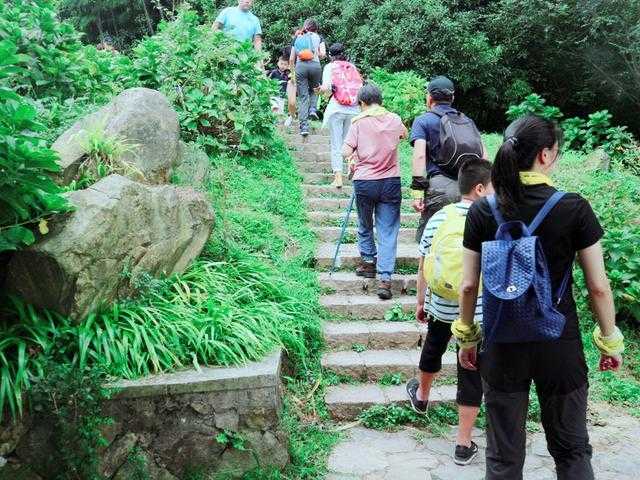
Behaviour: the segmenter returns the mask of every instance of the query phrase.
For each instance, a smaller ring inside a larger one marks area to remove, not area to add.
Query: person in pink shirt
[[[383,108],[381,90],[373,84],[365,84],[358,93],[358,101],[362,112],[352,120],[352,124],[343,146],[343,156],[350,159],[359,222],[358,233],[358,245],[362,261],[356,270],[356,275],[374,279],[379,274],[378,296],[386,301],[392,297],[390,281],[395,269],[397,249],[397,240],[400,227],[401,183],[398,161],[398,146],[401,139],[407,137],[407,131],[399,116]]]

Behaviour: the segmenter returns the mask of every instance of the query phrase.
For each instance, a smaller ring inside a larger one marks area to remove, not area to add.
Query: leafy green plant
[[[380,430],[394,430],[403,425],[409,424],[427,428],[433,433],[440,435],[446,433],[449,429],[451,425],[455,425],[459,419],[455,407],[444,404],[437,405],[429,409],[426,415],[418,414],[409,407],[395,404],[389,405],[375,405],[364,411],[360,414],[358,418],[365,427]]]
[[[103,416],[101,410],[103,401],[110,397],[109,391],[103,387],[104,377],[99,369],[85,370],[52,361],[48,361],[44,366],[45,375],[34,384],[31,393],[31,402],[34,411],[45,417],[47,422],[54,428],[52,438],[56,448],[55,458],[46,459],[54,470],[60,473],[64,479],[81,478],[91,480],[102,480],[98,449],[107,445],[99,429],[113,421]]]
[[[405,312],[401,304],[397,303],[385,312],[384,317],[385,321],[394,322],[399,322],[410,321],[412,320],[412,316],[409,312]]]
[[[546,105],[546,100],[537,94],[530,94],[519,104],[510,106],[507,110],[506,114],[509,121],[531,114],[537,115],[550,120],[559,120],[563,115],[558,107]]]
[[[418,116],[425,112],[426,108],[425,102],[426,98],[425,88],[426,80],[415,73],[411,71],[398,72],[392,73],[380,68],[374,68],[370,75],[370,80],[381,88],[383,95],[383,104],[389,110],[394,112],[400,116],[405,124],[408,125]]]
[[[240,433],[228,430],[224,430],[215,437],[216,442],[226,447],[229,447],[238,450],[243,451],[247,450],[247,438]]]
[[[79,132],[78,139],[80,146],[84,150],[84,155],[78,171],[83,184],[90,184],[101,178],[114,173],[126,176],[131,176],[139,180],[144,180],[144,175],[136,166],[122,159],[124,154],[135,154],[136,146],[129,143],[124,139],[117,136],[110,136],[105,133],[104,125],[96,124],[83,131]]]
[[[358,353],[359,353],[363,352],[367,350],[367,348],[365,345],[358,343],[354,343],[353,345],[352,343],[351,350]]]
[[[24,55],[19,55],[14,44],[8,41],[0,41],[0,48],[0,131],[0,251],[13,250],[35,242],[35,236],[30,226],[40,222],[42,232],[46,233],[46,220],[50,215],[65,211],[69,208],[60,191],[49,175],[59,172],[56,153],[46,147],[39,135],[45,128],[37,119],[37,111],[33,104],[5,86],[15,73],[25,70],[20,66],[24,59]]]
[[[134,66],[137,75],[145,86],[161,90],[172,100],[178,111],[183,133],[187,140],[198,140],[215,152],[231,149],[244,154],[255,154],[264,153],[274,133],[274,119],[270,106],[269,97],[276,94],[277,86],[259,72],[256,66],[261,58],[250,45],[237,42],[220,32],[216,32],[208,25],[200,25],[199,15],[186,5],[179,10],[174,21],[161,23],[158,34],[141,42],[134,50]]]
[[[406,382],[406,376],[400,372],[394,373],[385,373],[379,381],[380,384],[385,386],[400,385]]]

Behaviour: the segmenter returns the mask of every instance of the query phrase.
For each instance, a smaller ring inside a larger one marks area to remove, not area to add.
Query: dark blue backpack
[[[547,262],[539,238],[533,234],[547,215],[564,196],[564,192],[556,192],[546,202],[528,227],[521,221],[506,222],[498,209],[495,196],[488,197],[488,202],[498,225],[498,229],[494,241],[483,242],[482,249],[483,305],[483,329],[486,346],[492,343],[506,343],[547,341],[559,338],[564,328],[566,319],[556,308],[564,295],[570,279],[571,267],[566,274],[557,292],[552,292],[551,279]]]

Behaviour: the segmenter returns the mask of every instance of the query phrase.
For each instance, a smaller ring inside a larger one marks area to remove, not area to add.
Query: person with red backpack
[[[419,242],[427,222],[435,213],[445,206],[459,200],[459,189],[457,180],[459,167],[468,159],[486,159],[486,152],[479,132],[473,121],[451,106],[454,100],[454,83],[445,76],[436,76],[427,85],[427,103],[428,111],[415,119],[412,126],[410,142],[414,148],[413,159],[413,181],[411,185],[411,193],[413,200],[413,208],[422,214],[415,240]]]
[[[353,118],[361,112],[357,99],[358,92],[363,85],[362,77],[355,66],[347,60],[344,47],[341,43],[332,44],[328,52],[332,62],[325,66],[323,73],[323,80],[319,90],[325,94],[331,96],[324,114],[323,127],[329,128],[331,141],[331,161],[334,180],[331,185],[337,188],[341,188],[343,184],[342,176],[343,168],[342,146],[347,135]]]
[[[307,19],[304,23],[302,30],[297,32],[292,47],[290,55],[290,69],[295,72],[295,77],[298,99],[298,116],[300,124],[300,134],[305,138],[309,133],[309,119],[318,120],[317,109],[317,87],[321,84],[322,74],[322,68],[320,60],[326,56],[326,48],[324,40],[318,33],[318,23],[313,19]]]

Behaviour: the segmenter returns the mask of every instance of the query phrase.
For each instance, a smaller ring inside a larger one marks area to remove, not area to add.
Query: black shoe
[[[317,111],[311,111],[309,114],[309,118],[316,121],[319,121],[320,119],[319,115],[318,115]]]
[[[421,401],[417,399],[417,391],[419,387],[419,383],[416,378],[409,380],[406,386],[406,390],[409,397],[412,409],[417,413],[422,414],[426,414],[428,405],[428,401]]]
[[[308,127],[302,127],[300,131],[300,135],[303,137],[307,137],[309,134],[309,132]]]
[[[462,465],[462,466],[470,464],[478,454],[478,447],[476,443],[472,441],[470,447],[460,445],[456,445],[454,457],[454,462],[458,465]]]

